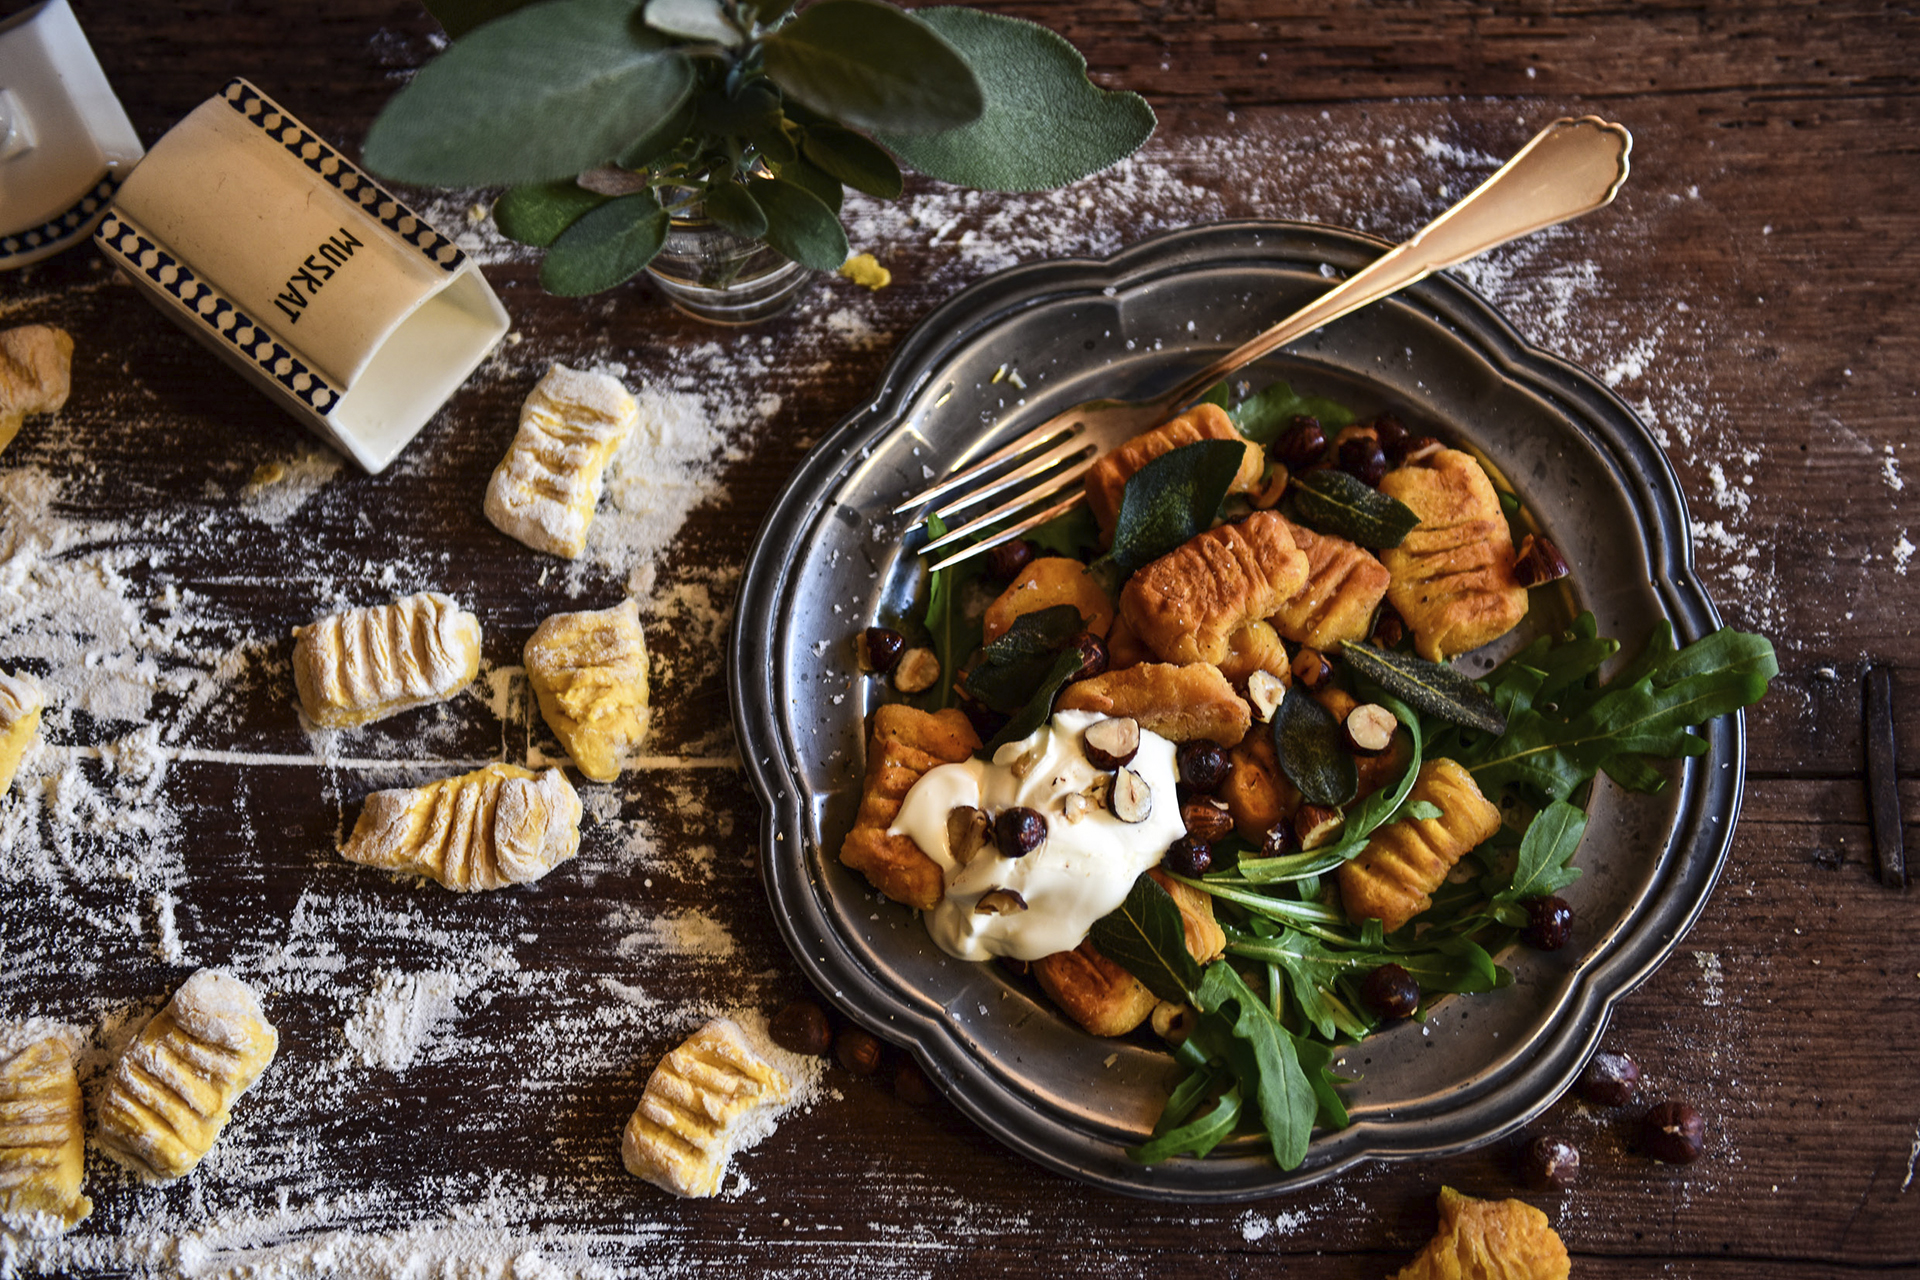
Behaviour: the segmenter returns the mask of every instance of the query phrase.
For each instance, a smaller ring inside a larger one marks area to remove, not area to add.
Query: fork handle
[[[1166,397],[1172,410],[1184,409],[1219,381],[1261,357],[1346,314],[1423,279],[1432,272],[1459,263],[1513,239],[1603,207],[1612,200],[1628,176],[1631,138],[1627,128],[1592,116],[1554,120],[1484,182],[1410,238],[1317,299],[1193,375]]]

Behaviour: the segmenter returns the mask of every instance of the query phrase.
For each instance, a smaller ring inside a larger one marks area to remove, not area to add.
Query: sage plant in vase
[[[585,295],[613,288],[647,268],[675,304],[704,319],[749,322],[784,310],[812,270],[838,269],[850,251],[840,215],[845,187],[888,200],[904,189],[900,162],[934,179],[988,190],[1025,191],[1055,188],[1108,167],[1135,151],[1155,127],[1151,108],[1136,94],[1099,90],[1072,44],[1037,24],[957,6],[908,11],[874,0],[629,0],[427,0],[453,42],[388,103],[366,137],[365,163],[388,178],[431,187],[507,187],[491,211],[502,234],[545,251],[539,278],[552,294]]]

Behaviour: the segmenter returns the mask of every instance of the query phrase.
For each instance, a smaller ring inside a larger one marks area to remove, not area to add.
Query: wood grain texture
[[[309,437],[80,250],[0,280],[0,323],[56,322],[76,335],[75,396],[52,431],[31,421],[0,462],[61,477],[60,509],[165,550],[115,569],[137,589],[191,593],[234,667],[213,703],[160,696],[172,757],[163,788],[187,838],[177,926],[201,959],[332,956],[353,978],[419,969],[423,931],[511,951],[518,973],[463,1009],[459,1056],[391,1072],[337,1070],[350,1006],[309,987],[310,969],[262,975],[284,1059],[239,1118],[253,1152],[332,1152],[324,1185],[294,1156],[201,1171],[204,1187],[145,1194],[90,1169],[100,1234],[160,1205],[270,1206],[277,1191],[340,1205],[332,1223],[367,1236],[446,1221],[501,1178],[544,1199],[536,1227],[585,1237],[610,1266],[659,1275],[1372,1276],[1391,1273],[1429,1236],[1442,1183],[1479,1195],[1516,1195],[1511,1152],[1533,1131],[1566,1133],[1584,1156],[1577,1188],[1541,1197],[1584,1277],[1920,1274],[1920,942],[1913,897],[1876,882],[1866,798],[1860,679],[1869,662],[1893,669],[1899,759],[1920,760],[1919,577],[1906,572],[1920,528],[1913,380],[1919,365],[1920,22],[1909,8],[1870,4],[1630,4],[990,0],[981,7],[1046,23],[1076,41],[1101,84],[1145,92],[1162,124],[1141,157],[1060,197],[965,196],[915,177],[897,207],[854,201],[855,248],[877,252],[897,282],[876,295],[822,279],[793,314],[741,334],[712,330],[672,312],[642,283],[578,302],[540,293],[533,259],[494,245],[486,270],[520,335],[381,477],[344,471],[277,526],[233,515],[256,466],[306,451]],[[1295,217],[1405,236],[1551,119],[1592,110],[1634,129],[1634,177],[1614,207],[1462,271],[1537,345],[1591,368],[1660,432],[1696,520],[1696,559],[1728,622],[1772,637],[1784,672],[1749,722],[1750,773],[1742,824],[1714,899],[1672,960],[1619,1006],[1605,1040],[1646,1068],[1648,1096],[1690,1099],[1710,1120],[1707,1157],[1682,1170],[1635,1153],[1633,1119],[1564,1099],[1522,1135],[1437,1163],[1365,1166],[1319,1189],[1231,1208],[1145,1204],[1089,1191],[1014,1158],[947,1105],[909,1108],[878,1079],[829,1072],[830,1095],[742,1159],[751,1188],[718,1201],[673,1203],[620,1171],[616,1137],[672,1021],[747,990],[769,1011],[804,988],[768,914],[755,862],[760,813],[731,754],[720,633],[695,598],[725,607],[758,521],[803,450],[868,393],[897,341],[934,305],[999,265],[1046,255],[1107,253],[1157,231],[1218,217]],[[509,669],[541,616],[613,603],[629,582],[610,570],[560,573],[486,523],[480,497],[547,360],[619,362],[642,382],[740,413],[717,482],[646,579],[661,764],[603,791],[577,861],[526,891],[454,899],[345,864],[334,853],[368,791],[555,746],[517,693],[464,697],[320,759],[290,710],[289,630],[324,612],[432,587],[481,611],[487,669]],[[380,103],[435,50],[435,25],[408,0],[347,0],[293,17],[272,7],[75,0],[76,10],[145,142],[239,73],[353,155]],[[0,1018],[44,1010],[89,1023],[157,1000],[184,975],[154,955],[151,896],[103,878],[61,893],[76,919],[45,921],[46,883],[0,864]],[[651,952],[642,971],[627,940],[652,920],[723,922],[731,953]],[[54,942],[98,933],[103,920],[125,929],[84,965]],[[443,223],[487,196],[424,196]],[[609,981],[642,990],[670,1016],[609,997]],[[412,1216],[354,1210],[403,1190]],[[1920,801],[1911,766],[1902,787],[1910,845]],[[573,1055],[525,1055],[532,1026]],[[352,905],[345,936],[312,904]]]

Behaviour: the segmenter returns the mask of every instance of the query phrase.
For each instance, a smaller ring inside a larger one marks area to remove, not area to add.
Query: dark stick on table
[[[1866,675],[1865,729],[1868,797],[1875,851],[1882,883],[1892,889],[1905,887],[1905,868],[1902,817],[1898,788],[1895,736],[1892,712],[1891,671],[1884,666],[1870,667]]]

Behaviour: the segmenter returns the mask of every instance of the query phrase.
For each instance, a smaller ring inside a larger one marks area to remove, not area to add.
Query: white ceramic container
[[[506,313],[472,261],[453,243],[248,82],[236,78],[167,133],[122,185],[94,238],[149,299],[277,402],[371,473],[383,470],[488,354],[509,327]]]
[[[116,187],[144,150],[66,0],[46,0],[0,22],[0,271],[29,265],[86,238],[98,224]]]

